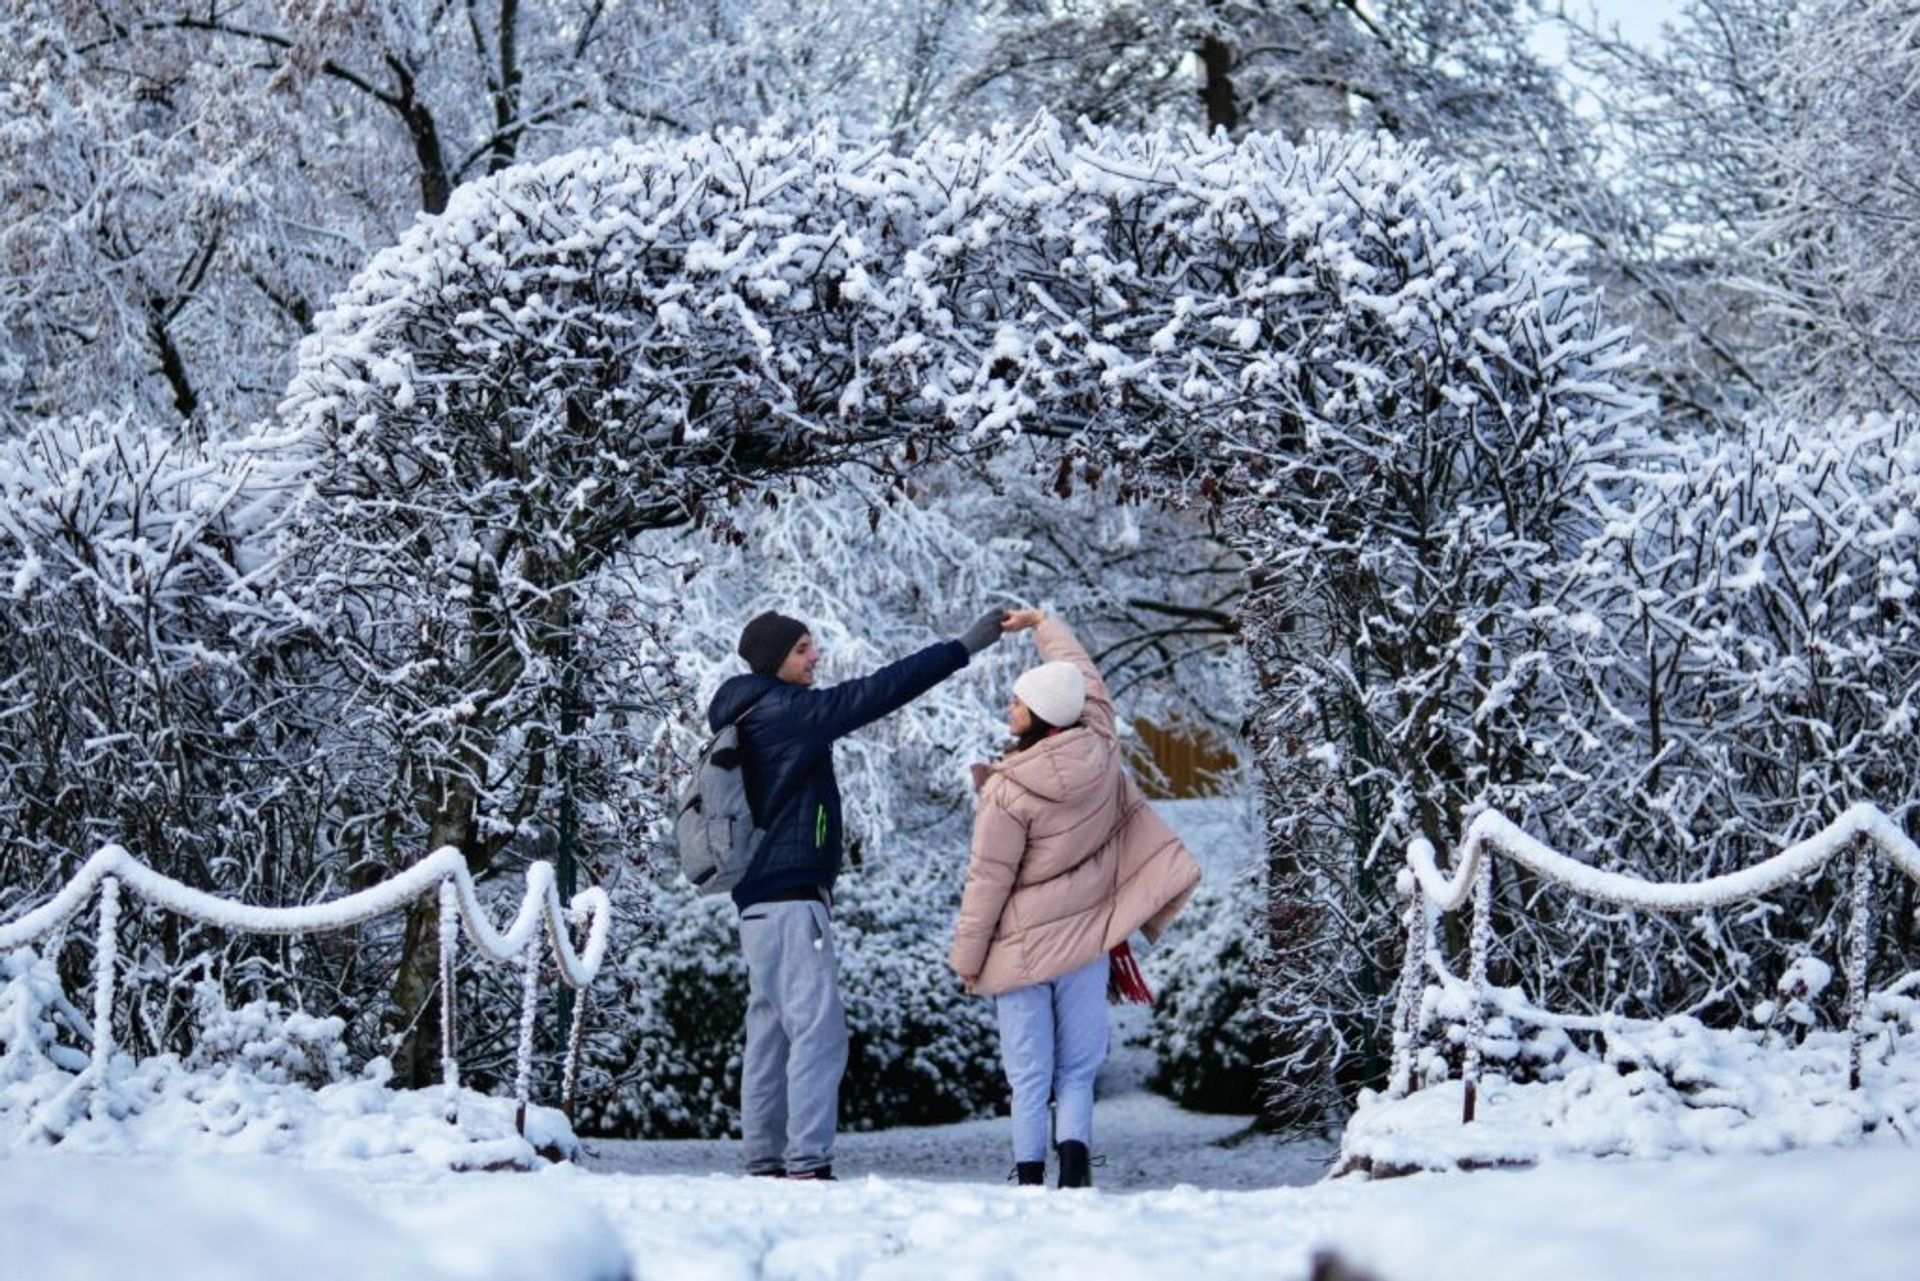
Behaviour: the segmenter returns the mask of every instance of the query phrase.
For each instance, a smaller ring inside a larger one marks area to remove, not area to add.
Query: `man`
[[[769,610],[748,622],[736,647],[752,671],[724,682],[709,706],[708,719],[712,730],[738,720],[743,748],[743,779],[756,824],[766,830],[747,875],[733,891],[750,981],[742,1085],[742,1129],[749,1174],[800,1179],[831,1179],[839,1084],[846,1065],[847,1037],[831,934],[831,892],[842,861],[841,803],[831,755],[833,741],[903,706],[959,670],[1000,637],[1005,611],[993,610],[977,619],[961,637],[930,646],[870,674],[820,691],[812,688],[820,653],[804,623]]]

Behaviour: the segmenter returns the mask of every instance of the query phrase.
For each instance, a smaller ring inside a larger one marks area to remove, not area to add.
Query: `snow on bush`
[[[458,1124],[447,1123],[444,1090],[400,1091],[389,1088],[390,1066],[377,1058],[358,1076],[342,1079],[341,1019],[316,1018],[257,999],[234,1010],[205,984],[195,994],[194,1007],[201,1021],[190,1055],[112,1056],[102,1081],[83,1076],[89,1055],[74,1041],[91,1039],[86,1023],[62,993],[54,966],[28,949],[18,949],[0,963],[0,1153],[57,1147],[61,1151],[175,1156],[269,1154],[322,1163],[391,1159],[443,1168],[524,1168],[577,1154],[579,1144],[564,1114],[550,1108],[530,1107],[524,1138],[515,1131],[515,1102],[463,1090],[457,1096]]]
[[[678,886],[662,890],[655,920],[637,922],[610,963],[611,991],[596,994],[575,1115],[588,1133],[664,1137],[719,1137],[733,1129],[738,1101],[742,1020],[746,1003],[746,972],[734,932],[732,903],[699,898]]]
[[[946,965],[948,932],[958,891],[955,875],[870,869],[841,879],[835,910],[835,941],[850,1037],[849,1061],[841,1092],[840,1123],[849,1128],[942,1123],[987,1113],[1005,1095],[991,1002],[967,996]],[[698,898],[677,883],[661,890],[654,928],[639,932],[615,966],[617,992],[597,1007],[578,1117],[588,1132],[656,1137],[720,1137],[737,1132],[742,1021],[746,1004],[746,974],[737,939],[737,916],[729,902]]]
[[[119,841],[157,870],[200,889],[254,902],[288,902],[313,892],[314,852],[287,839],[290,833],[312,830],[328,803],[334,773],[317,755],[308,715],[322,699],[308,697],[278,639],[296,625],[280,599],[269,544],[289,505],[299,465],[272,431],[209,444],[185,428],[99,412],[35,423],[0,443],[0,665],[7,673],[0,701],[0,917],[50,895],[102,844]],[[238,936],[181,938],[160,919],[135,908],[124,915],[125,953],[135,961],[123,979],[142,1015],[126,1032],[138,1046],[162,1049],[191,1019],[167,962],[176,949],[216,968],[245,959],[257,974],[281,969],[284,945]],[[70,980],[85,970],[79,947],[64,957]]]
[[[301,1084],[313,1089],[339,1080],[345,1072],[344,1020],[337,1017],[317,1017],[298,1010],[287,1010],[276,1000],[259,997],[235,1009],[228,1006],[221,984],[207,979],[194,988],[196,1032],[183,1065],[188,1071],[215,1071],[231,1066],[266,1084]]]
[[[0,957],[0,1050],[0,1086],[10,1089],[30,1086],[63,1073],[75,1075],[88,1065],[91,1030],[87,1019],[66,996],[53,963],[22,947]]]
[[[730,544],[746,541],[738,503],[784,503],[786,479],[851,461],[908,496],[928,458],[972,457],[1035,440],[1034,470],[1058,485],[1213,505],[1227,540],[1267,586],[1306,563],[1307,588],[1284,600],[1259,595],[1241,618],[1250,636],[1297,617],[1296,636],[1336,642],[1313,669],[1327,681],[1356,668],[1338,648],[1359,632],[1403,641],[1416,666],[1378,685],[1383,703],[1425,681],[1449,703],[1499,672],[1449,638],[1489,635],[1550,543],[1559,500],[1627,406],[1614,387],[1626,339],[1597,328],[1591,293],[1494,194],[1392,140],[1177,137],[1070,131],[1047,119],[982,139],[937,138],[901,155],[823,133],[786,138],[728,133],[655,145],[616,144],[502,172],[467,188],[371,263],[315,324],[284,407],[283,457],[302,465],[295,518],[269,549],[283,568],[281,605],[305,628],[298,669],[259,686],[328,725],[324,752],[301,760],[293,795],[314,804],[275,832],[315,832],[325,858],[296,865],[324,881],[453,842],[478,870],[506,866],[529,827],[560,809],[559,747],[579,747],[581,801],[602,863],[635,857],[658,814],[671,737],[653,728],[689,708],[693,684],[671,668],[687,610],[619,611],[685,588],[636,538],[689,524]],[[380,940],[381,974],[400,951],[390,1024],[409,1031],[395,1063],[410,1082],[431,1075],[432,930],[416,915],[405,937]],[[891,826],[915,831],[952,793],[963,759],[945,760],[905,805],[875,769]],[[1312,729],[1341,712],[1287,705],[1286,661],[1255,645],[1269,690],[1255,723],[1271,743],[1285,715]],[[930,601],[922,637],[950,633],[975,607],[935,580],[909,584]],[[1448,730],[1415,750],[1421,804],[1446,803]],[[961,720],[929,706],[940,752],[975,751]],[[326,956],[328,978],[356,975],[356,953]],[[1074,561],[1072,542],[1045,549],[1040,564]],[[724,655],[734,619],[700,643]],[[849,638],[866,631],[853,609],[837,620]],[[1386,494],[1417,497],[1413,515],[1380,500]],[[635,566],[648,592],[611,582]]]
[[[1869,1006],[1869,1047],[1862,1089],[1848,1090],[1848,1041],[1843,1032],[1813,1032],[1797,1044],[1793,1035],[1754,1029],[1715,1030],[1683,1014],[1648,1024],[1619,1019],[1593,1034],[1587,1050],[1561,1036],[1552,1079],[1517,1081],[1496,1073],[1484,1078],[1475,1122],[1461,1125],[1462,1088],[1456,1079],[1430,1085],[1398,1100],[1365,1094],[1344,1135],[1341,1169],[1380,1177],[1413,1170],[1527,1164],[1555,1157],[1663,1158],[1696,1153],[1765,1153],[1860,1142],[1868,1135],[1891,1132],[1910,1142],[1920,1124],[1920,1001],[1897,991],[1875,995]]]
[[[836,943],[842,955],[843,983],[852,1043],[841,1108],[842,1122],[855,1128],[939,1124],[989,1114],[1006,1096],[993,1001],[968,995],[947,963],[966,845],[965,826],[949,824],[948,864],[848,879],[836,919]]]
[[[1153,1087],[1195,1110],[1250,1114],[1263,1111],[1264,1077],[1274,1053],[1271,1023],[1261,1009],[1260,997],[1268,978],[1265,876],[1246,870],[1237,875],[1204,879],[1167,937],[1143,957],[1142,966],[1155,997],[1146,1040],[1154,1055]]]
[[[1282,968],[1276,1008],[1285,1020],[1346,1008],[1353,1039],[1381,1030],[1393,905],[1387,852],[1431,829],[1450,851],[1475,814],[1497,808],[1583,865],[1648,881],[1686,885],[1741,871],[1806,837],[1858,802],[1870,801],[1904,825],[1920,797],[1911,739],[1920,674],[1920,626],[1911,607],[1920,555],[1920,427],[1913,418],[1880,416],[1806,426],[1756,418],[1729,436],[1627,440],[1567,471],[1552,540],[1495,541],[1471,574],[1518,554],[1494,597],[1438,609],[1430,592],[1407,597],[1432,644],[1389,649],[1384,616],[1359,608],[1363,629],[1337,645],[1310,629],[1274,638],[1280,654],[1310,653],[1279,686],[1295,692],[1281,707],[1279,780],[1298,801],[1281,845],[1297,875],[1292,896],[1326,903],[1339,924],[1321,963]],[[1616,909],[1512,866],[1495,868],[1492,973],[1549,1009],[1648,1017],[1685,1009],[1729,1027],[1771,991],[1780,963],[1805,951],[1838,956],[1846,919],[1848,860],[1837,860],[1757,903],[1668,915]],[[1910,940],[1878,932],[1882,972],[1914,963]],[[1840,995],[1831,989],[1807,997],[1830,1016]],[[1440,938],[1455,955],[1464,943],[1463,921]]]

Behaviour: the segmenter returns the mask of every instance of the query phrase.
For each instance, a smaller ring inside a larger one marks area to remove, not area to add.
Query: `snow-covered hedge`
[[[988,1113],[1005,1093],[991,1002],[968,997],[946,965],[948,932],[957,890],[953,875],[907,868],[855,873],[841,879],[834,934],[850,1037],[849,1063],[841,1092],[840,1123],[852,1128],[941,1123]],[[660,892],[656,926],[639,933],[613,967],[612,992],[595,1013],[578,1120],[588,1132],[653,1137],[720,1137],[737,1131],[742,1016],[746,1005],[746,977],[731,904],[698,899],[677,884]]]
[[[1151,1084],[1185,1106],[1198,1110],[1248,1114],[1264,1111],[1267,1067],[1275,1056],[1271,1024],[1261,1007],[1261,994],[1270,980],[1264,868],[1231,878],[1204,880],[1165,940],[1142,963],[1156,996],[1147,1038],[1156,1059]]]
[[[1666,903],[1691,910],[1623,913],[1590,891],[1602,878],[1496,870],[1492,971],[1547,1009],[1651,1017],[1682,1009],[1733,1027],[1757,1004],[1775,1002],[1779,971],[1795,958],[1843,956],[1853,859],[1805,859],[1806,875],[1769,889],[1761,901],[1690,900],[1687,886],[1744,873],[1814,835],[1856,803],[1870,802],[1906,828],[1920,800],[1920,767],[1911,748],[1920,678],[1920,620],[1913,609],[1920,553],[1920,422],[1910,417],[1871,417],[1810,426],[1755,419],[1738,435],[1643,442],[1590,492],[1592,532],[1554,575],[1561,603],[1546,616],[1536,672],[1503,710],[1527,721],[1523,772],[1473,799],[1524,816],[1529,833],[1601,872],[1672,885]],[[1881,901],[1907,902],[1906,880],[1884,867],[1866,888],[1870,945],[1878,973],[1904,973],[1917,961],[1910,932]],[[1836,1021],[1848,984],[1791,996],[1804,1017]],[[1508,1074],[1525,1080],[1531,1068],[1514,1062]]]
[[[579,1144],[565,1115],[551,1108],[530,1107],[524,1137],[516,1130],[515,1101],[464,1091],[458,1097],[458,1125],[448,1124],[444,1092],[390,1089],[390,1064],[376,1058],[357,1076],[344,1074],[340,1019],[314,1017],[259,1000],[231,1009],[222,994],[203,984],[192,1002],[199,1019],[191,1055],[112,1056],[103,1078],[83,1085],[91,1028],[64,996],[53,964],[26,948],[0,958],[0,1153],[39,1149],[165,1156],[275,1154],[321,1164],[390,1159],[445,1169],[524,1168],[577,1155]]]
[[[361,646],[362,667],[403,714],[391,721],[395,749],[443,798],[432,821],[489,823],[527,807],[519,766],[481,768],[548,726],[568,662],[555,643],[570,589],[641,529],[691,520],[737,538],[728,507],[768,475],[848,460],[900,471],[938,453],[1001,450],[1024,434],[1047,443],[1060,486],[1100,472],[1121,492],[1206,500],[1263,589],[1243,618],[1267,689],[1257,723],[1269,744],[1342,719],[1353,672],[1378,692],[1372,731],[1408,788],[1358,840],[1367,848],[1408,815],[1438,830],[1480,779],[1506,773],[1512,734],[1482,731],[1467,709],[1525,669],[1514,619],[1562,543],[1563,510],[1632,403],[1615,388],[1628,342],[1598,326],[1592,294],[1529,221],[1423,152],[1385,139],[1165,136],[1071,131],[1045,118],[983,138],[934,138],[905,153],[849,144],[827,131],[789,137],[735,133],[582,151],[476,182],[373,261],[315,324],[283,411],[318,460],[322,498],[307,545],[317,580],[345,600],[391,601],[364,624],[389,639]],[[419,603],[393,600],[395,585],[426,589]],[[1409,718],[1387,713],[1403,693],[1417,704]],[[1284,629],[1295,653],[1257,642]],[[470,654],[516,657],[477,667]]]
[[[453,842],[477,871],[511,865],[514,844],[559,808],[558,745],[574,746],[591,863],[635,857],[655,825],[695,683],[676,663],[699,605],[644,536],[687,523],[736,546],[750,539],[735,504],[791,502],[793,473],[851,460],[909,499],[929,459],[1025,451],[1058,489],[1196,503],[1254,576],[1242,618],[1263,691],[1253,710],[1278,845],[1295,836],[1302,896],[1370,895],[1347,866],[1410,822],[1437,832],[1483,781],[1518,771],[1512,715],[1471,710],[1525,678],[1539,568],[1564,548],[1565,507],[1631,405],[1615,388],[1626,340],[1599,328],[1590,291],[1493,192],[1387,138],[1219,139],[1071,131],[1046,118],[983,138],[935,138],[903,154],[833,136],[720,135],[582,151],[476,182],[378,256],[315,323],[271,446],[299,469],[299,501],[262,541],[278,574],[274,617],[297,620],[296,667],[259,674],[252,689],[330,725],[291,794],[313,807],[272,834],[311,832],[325,859],[288,864],[319,880]],[[400,939],[394,1022],[430,1042],[431,931],[420,917]],[[896,805],[882,770],[866,790],[874,840],[952,799],[955,771]],[[970,718],[932,707],[917,724],[929,759],[979,750]],[[922,636],[950,633],[974,608],[927,581]],[[1299,759],[1359,788],[1286,776],[1289,745],[1305,737]],[[1324,1045],[1351,1043],[1354,1011],[1320,1000],[1313,1018],[1350,1021]],[[1371,924],[1367,908],[1330,901],[1320,919]],[[1334,748],[1358,710],[1358,768]],[[395,1058],[412,1080],[432,1061],[417,1044]],[[1307,823],[1280,801],[1327,797]],[[1066,542],[1036,560],[1072,564],[1083,545]],[[698,643],[723,655],[737,617]],[[1375,794],[1366,821],[1347,822],[1350,798]],[[1334,956],[1300,973],[1345,974]]]
[[[100,413],[40,421],[0,442],[0,743],[0,918],[8,918],[59,889],[84,860],[111,841],[136,850],[151,868],[198,888],[248,902],[287,903],[328,893],[313,847],[290,838],[320,826],[339,779],[312,731],[326,700],[308,694],[297,653],[282,642],[299,624],[278,596],[272,541],[297,488],[300,466],[271,429],[212,444],[184,425],[163,426],[129,414]],[[139,1016],[122,1023],[132,1045],[149,1050],[174,1047],[193,1015],[171,963],[193,955],[203,965],[244,964],[260,981],[283,983],[291,972],[282,943],[185,929],[132,905],[124,917],[127,999]],[[75,991],[86,973],[84,945],[76,940],[61,959]]]
[[[1519,1079],[1498,1074],[1484,1080],[1480,1113],[1471,1125],[1459,1124],[1462,1091],[1459,1080],[1442,1082],[1399,1099],[1364,1095],[1344,1134],[1341,1170],[1380,1177],[1417,1170],[1526,1165],[1556,1157],[1665,1158],[1695,1153],[1772,1153],[1807,1147],[1858,1143],[1879,1132],[1908,1137],[1920,1123],[1920,1001],[1895,990],[1875,996],[1869,1006],[1870,1052],[1861,1091],[1847,1088],[1847,1037],[1841,1032],[1743,1028],[1715,1029],[1680,1014],[1650,1024],[1621,1019],[1590,1038],[1592,1049],[1580,1049],[1562,1034],[1548,1070]],[[1515,1036],[1537,1043],[1536,1030],[1516,1022]]]

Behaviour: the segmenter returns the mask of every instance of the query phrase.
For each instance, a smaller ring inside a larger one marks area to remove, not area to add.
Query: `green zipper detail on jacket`
[[[827,839],[828,823],[826,809],[823,802],[817,808],[815,830],[815,842],[816,848],[824,848]]]

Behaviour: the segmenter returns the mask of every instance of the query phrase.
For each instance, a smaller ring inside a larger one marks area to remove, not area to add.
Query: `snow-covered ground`
[[[1556,1161],[1528,1171],[1417,1175],[1382,1183],[1344,1181],[1249,1192],[1181,1188],[1073,1193],[867,1173],[835,1184],[798,1184],[717,1174],[622,1174],[562,1165],[533,1174],[432,1174],[415,1165],[299,1170],[282,1163],[203,1161],[175,1164],[49,1154],[0,1160],[0,1276],[60,1281],[345,1277],[455,1281],[611,1281],[622,1273],[647,1281],[907,1281],[1084,1276],[1109,1281],[1170,1277],[1306,1279],[1314,1255],[1327,1250],[1380,1281],[1594,1281],[1647,1278],[1908,1281],[1920,1256],[1920,1216],[1912,1213],[1920,1154],[1900,1142],[1763,1157],[1689,1158],[1667,1162]]]
[[[1920,1217],[1911,1212],[1920,1154],[1888,1125],[1847,1147],[1658,1160],[1598,1160],[1545,1151],[1528,1170],[1420,1174],[1384,1181],[1321,1178],[1334,1145],[1248,1134],[1245,1118],[1194,1116],[1139,1088],[1145,1055],[1122,1041],[1100,1086],[1095,1146],[1107,1159],[1088,1194],[1008,1186],[1005,1120],[842,1136],[834,1185],[742,1178],[733,1142],[588,1142],[584,1161],[517,1172],[455,1172],[426,1160],[420,1144],[327,1143],[327,1112],[297,1113],[277,1156],[224,1155],[199,1138],[189,1160],[111,1151],[104,1124],[81,1129],[93,1151],[59,1148],[0,1157],[0,1277],[60,1281],[340,1277],[451,1281],[926,1281],[1071,1275],[1114,1281],[1170,1276],[1305,1279],[1322,1251],[1377,1281],[1603,1281],[1684,1275],[1690,1279],[1910,1279],[1920,1254]],[[1430,1143],[1457,1137],[1457,1089],[1424,1091]],[[1498,1089],[1488,1096],[1488,1137],[1527,1119]],[[395,1130],[418,1130],[437,1092],[405,1097]],[[360,1135],[371,1119],[354,1108],[339,1123]],[[128,1144],[153,1140],[151,1122],[125,1130]]]

